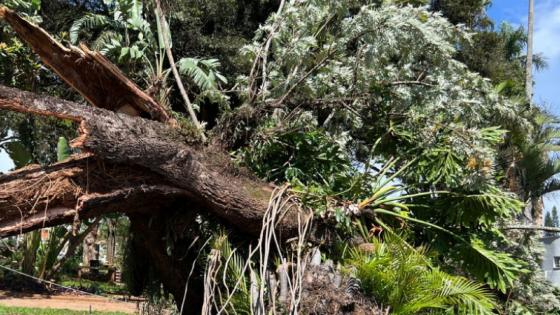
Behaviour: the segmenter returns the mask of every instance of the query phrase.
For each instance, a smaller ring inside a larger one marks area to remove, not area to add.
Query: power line
[[[70,287],[59,284],[58,284],[54,282],[36,277],[22,272],[11,268],[6,266],[0,265],[0,268],[19,275],[30,278],[36,281],[41,283],[45,283],[58,287],[72,291],[81,293],[85,295],[88,295],[103,298],[112,301],[124,303],[129,303],[124,301],[110,297],[92,293],[90,292],[84,291]]]

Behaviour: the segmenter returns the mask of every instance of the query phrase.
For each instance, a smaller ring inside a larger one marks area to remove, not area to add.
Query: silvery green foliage
[[[256,106],[280,108],[288,112],[295,108],[327,116],[320,124],[333,135],[355,135],[348,144],[359,151],[359,145],[374,141],[378,137],[389,133],[401,142],[413,144],[421,150],[415,154],[431,162],[434,158],[434,150],[451,150],[435,156],[459,171],[453,178],[440,178],[441,182],[453,187],[469,187],[473,189],[492,182],[495,147],[502,139],[504,132],[497,128],[501,122],[516,120],[516,106],[498,95],[489,81],[476,73],[470,72],[465,65],[453,59],[460,40],[468,40],[471,34],[459,26],[453,25],[440,15],[424,8],[388,6],[353,6],[344,1],[326,0],[296,1],[289,1],[259,29],[253,43],[242,50],[254,64],[250,75],[239,78],[239,83],[245,87],[247,102]],[[426,168],[441,167],[425,164]]]

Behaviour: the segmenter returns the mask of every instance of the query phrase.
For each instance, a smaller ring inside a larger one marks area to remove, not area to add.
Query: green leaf
[[[71,149],[66,138],[64,137],[59,137],[57,145],[57,161],[59,162],[67,159],[71,154]]]

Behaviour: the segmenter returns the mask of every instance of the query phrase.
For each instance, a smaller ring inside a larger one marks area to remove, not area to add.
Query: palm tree
[[[556,176],[560,171],[560,160],[552,155],[555,152],[560,151],[560,147],[557,143],[560,136],[560,131],[556,126],[559,122],[556,118],[535,108],[534,120],[535,130],[529,138],[519,145],[519,154],[521,157],[515,166],[516,170],[516,176],[521,194],[530,206],[530,213],[533,223],[540,225],[544,224],[543,219],[543,196],[548,193],[560,190],[560,180]]]

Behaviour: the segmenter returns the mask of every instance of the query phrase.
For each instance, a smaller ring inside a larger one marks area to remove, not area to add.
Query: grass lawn
[[[47,308],[43,309],[35,308],[10,307],[2,306],[0,305],[0,315],[87,315],[91,314],[98,315],[127,315],[126,313],[118,312],[99,312],[95,311],[91,313],[87,311],[76,311],[64,309],[53,309]]]

